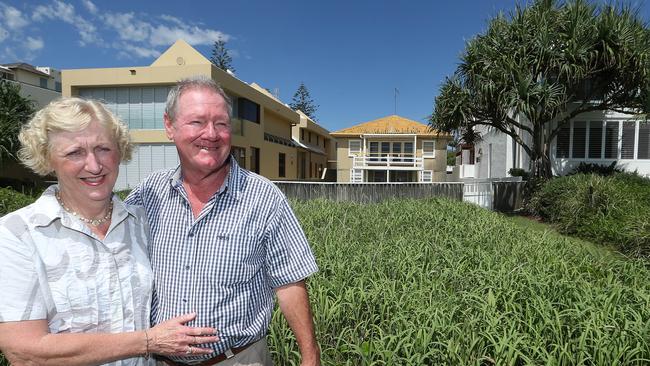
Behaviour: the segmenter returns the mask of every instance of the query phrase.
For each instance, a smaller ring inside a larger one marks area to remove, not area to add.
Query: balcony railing
[[[365,156],[353,156],[353,168],[357,169],[377,167],[399,169],[423,169],[423,160],[421,157],[417,157],[412,154],[369,154]]]

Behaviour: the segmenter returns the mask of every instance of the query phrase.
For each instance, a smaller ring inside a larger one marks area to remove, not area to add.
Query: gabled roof
[[[156,59],[150,66],[170,66],[193,65],[200,65],[211,64],[211,62],[189,44],[183,40],[179,39]]]
[[[33,66],[29,64],[25,63],[9,63],[11,64],[6,64],[0,65],[1,66],[8,69],[12,70],[16,69],[20,69],[31,72],[35,74],[36,74],[49,77],[50,75],[37,69]]]
[[[398,134],[421,135],[439,135],[443,137],[448,135],[435,130],[431,130],[427,125],[396,115],[391,115],[363,123],[331,133],[334,137],[356,136],[374,134]]]

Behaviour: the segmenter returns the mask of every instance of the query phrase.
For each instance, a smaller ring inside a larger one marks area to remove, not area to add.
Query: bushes
[[[11,212],[28,205],[34,202],[36,198],[32,196],[20,193],[12,189],[8,188],[0,188],[0,216],[3,216],[10,212]]]
[[[603,243],[611,244],[624,253],[639,256],[650,257],[650,181],[632,173],[614,173],[608,177],[592,174],[578,174],[554,179],[546,183],[533,196],[530,203],[533,212],[556,226],[561,232],[591,239]]]

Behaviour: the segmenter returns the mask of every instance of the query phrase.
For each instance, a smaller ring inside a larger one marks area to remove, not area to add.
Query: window
[[[433,180],[433,171],[429,170],[422,170],[420,174],[420,182],[432,182]]]
[[[402,147],[402,143],[398,142],[393,142],[392,150],[393,156],[394,156],[393,161],[397,162],[401,162],[402,161],[401,157]]]
[[[301,128],[300,131],[300,140],[303,141],[304,141],[304,129]]]
[[[233,155],[239,166],[245,169],[246,167],[246,148],[242,147],[232,146],[231,150],[231,154]]]
[[[48,80],[45,78],[39,78],[40,83],[40,87],[43,88],[47,88],[48,86]]]
[[[62,91],[62,83],[57,81],[55,83],[55,91],[60,92]]]
[[[353,155],[361,153],[361,140],[349,140],[349,152],[348,156],[353,156]]]
[[[435,156],[435,141],[431,140],[432,141],[423,141],[423,157],[426,158],[434,158]]]
[[[570,125],[571,124],[567,123],[563,126],[562,126],[556,137],[556,158],[569,158],[570,138]]]
[[[369,157],[370,155],[369,161],[371,162],[378,161],[379,151],[379,143],[377,142],[370,142],[369,145]]]
[[[588,157],[591,159],[602,159],[602,138],[603,130],[601,121],[591,121],[589,124],[589,150]]]
[[[622,136],[621,159],[634,159],[635,142],[636,126],[636,122],[625,121],[623,123]]]
[[[286,177],[286,165],[285,167],[286,159],[286,154],[282,153],[279,153],[278,169],[278,176],[281,177]]]
[[[608,121],[605,125],[605,142],[604,159],[618,159],[618,139],[619,121]]]
[[[363,170],[359,169],[351,169],[350,172],[350,181],[353,183],[359,183],[363,182]]]
[[[308,142],[311,143],[312,141],[312,133],[310,132],[308,132]]]
[[[575,121],[573,127],[573,141],[572,158],[579,159],[585,159],[586,139],[586,122],[582,121]]]
[[[382,161],[387,161],[387,157],[389,156],[390,152],[390,143],[388,142],[381,142],[381,156],[383,157]]]
[[[319,135],[316,135],[316,142],[317,146],[320,146]]]
[[[246,120],[256,123],[260,124],[260,106],[256,103],[242,97],[239,98],[238,113],[238,118]]]
[[[637,159],[650,159],[650,122],[639,122],[638,150]]]
[[[255,147],[251,147],[251,165],[250,170],[258,174],[260,173],[260,149]]]

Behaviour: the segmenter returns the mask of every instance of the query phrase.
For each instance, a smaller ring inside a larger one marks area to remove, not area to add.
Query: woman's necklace
[[[89,219],[82,216],[76,212],[72,210],[66,206],[61,198],[58,190],[55,191],[55,196],[57,200],[64,210],[68,212],[82,221],[82,222],[87,223],[93,226],[98,226],[106,222],[111,219],[113,208],[113,203],[112,198],[110,201],[107,214],[103,217],[98,219]]]

